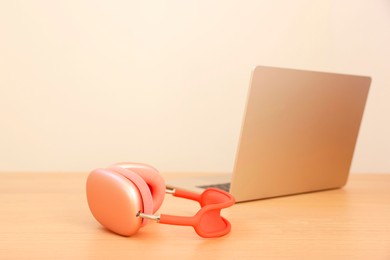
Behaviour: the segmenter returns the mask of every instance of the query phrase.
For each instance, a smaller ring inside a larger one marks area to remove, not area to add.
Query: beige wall
[[[310,0],[280,1],[104,1],[80,0],[58,1],[43,0],[29,1],[0,1],[0,171],[87,171],[93,168],[124,160],[147,162],[164,171],[229,171],[232,167],[251,69],[256,65],[266,65],[369,75],[373,77],[373,83],[352,168],[353,172],[390,172],[390,46],[390,2],[385,0],[314,1]]]

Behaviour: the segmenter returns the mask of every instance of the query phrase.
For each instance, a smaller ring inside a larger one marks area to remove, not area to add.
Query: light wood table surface
[[[216,239],[206,239],[198,237],[191,227],[181,227],[152,223],[144,227],[134,237],[122,237],[111,233],[102,228],[91,215],[87,205],[85,193],[85,181],[88,174],[46,173],[28,173],[22,174],[0,173],[0,259],[169,259],[343,259],[390,259],[390,174],[352,174],[346,187],[342,189],[237,204],[230,208],[222,211],[222,215],[229,219],[232,224],[232,230],[229,235]],[[184,215],[193,215],[198,209],[198,204],[167,195],[165,202],[159,212],[164,213]],[[175,174],[163,174],[167,177],[171,177]]]

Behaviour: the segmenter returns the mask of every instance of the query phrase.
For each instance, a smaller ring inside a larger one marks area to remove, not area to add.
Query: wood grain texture
[[[237,204],[231,208],[223,210],[223,215],[232,222],[232,231],[229,235],[216,239],[204,239],[197,236],[190,227],[179,227],[152,223],[143,228],[133,237],[121,237],[107,231],[95,221],[88,209],[85,193],[85,181],[88,174],[44,173],[1,173],[0,178],[0,259],[166,259],[170,257],[177,259],[256,259],[390,259],[390,174],[352,174],[346,188],[334,190]],[[194,203],[167,195],[164,204],[158,212],[183,215],[193,215],[199,207]],[[168,178],[176,174],[163,174]]]

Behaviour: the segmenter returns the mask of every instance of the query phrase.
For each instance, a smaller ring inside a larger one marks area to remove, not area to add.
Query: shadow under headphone
[[[151,219],[163,224],[167,224],[187,226],[192,226],[198,235],[205,238],[218,237],[225,235],[230,232],[231,228],[230,222],[220,215],[221,209],[232,206],[235,202],[234,197],[230,194],[222,190],[211,188],[207,189],[201,194],[178,189],[166,189],[165,182],[156,169],[149,165],[136,163],[119,163],[107,168],[102,168],[93,170],[88,177],[86,188],[88,203],[90,209],[93,215],[99,223],[109,230],[123,236],[130,236],[134,234]],[[201,209],[193,216],[154,215],[163,203],[165,193],[169,193],[175,196],[199,202]]]

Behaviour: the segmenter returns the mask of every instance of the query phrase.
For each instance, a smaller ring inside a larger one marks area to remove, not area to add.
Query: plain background
[[[163,171],[181,171],[226,172],[232,170],[251,70],[257,65],[263,65],[366,75],[373,77],[373,81],[352,167],[352,172],[390,172],[390,87],[390,2],[386,0],[356,0],[232,1],[121,1],[79,0],[57,1],[45,0],[0,1],[0,172],[29,171],[80,172],[122,161],[148,162]]]

